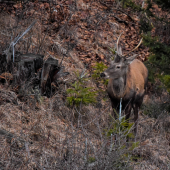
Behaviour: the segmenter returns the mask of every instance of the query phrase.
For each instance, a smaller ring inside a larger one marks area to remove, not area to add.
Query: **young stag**
[[[138,55],[134,55],[129,57],[124,57],[130,53],[123,55],[122,56],[122,52],[121,47],[118,47],[118,43],[121,35],[120,35],[117,41],[117,53],[109,68],[101,74],[101,77],[104,77],[109,79],[107,90],[112,105],[114,117],[115,117],[116,119],[119,108],[120,102],[121,97],[122,99],[122,109],[124,110],[125,114],[125,118],[128,122],[131,113],[132,107],[134,111],[134,120],[135,124],[134,129],[135,135],[137,134],[137,130],[138,112],[141,105],[142,104],[148,77],[148,71],[144,64],[139,60],[134,58]],[[141,38],[141,40],[135,49],[134,48],[131,52],[135,50],[141,44],[142,40]]]

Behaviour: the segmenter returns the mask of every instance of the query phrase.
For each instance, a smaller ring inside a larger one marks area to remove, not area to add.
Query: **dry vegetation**
[[[121,43],[126,53],[139,43],[140,38],[138,34],[139,28],[138,17],[127,9],[125,13],[116,1],[109,0],[101,1],[79,0],[75,1],[71,0],[61,1],[63,0],[54,1],[48,1],[19,3],[0,3],[0,54],[9,47],[9,45],[14,38],[23,31],[36,19],[37,21],[33,28],[16,44],[15,51],[19,51],[22,53],[33,53],[45,55],[45,59],[52,56],[58,59],[70,74],[70,75],[64,78],[60,78],[60,83],[54,96],[50,98],[43,96],[29,95],[19,98],[19,93],[16,85],[14,86],[7,81],[0,84],[0,169],[63,169],[85,169],[108,170],[113,169],[166,170],[170,169],[170,125],[170,115],[162,108],[158,106],[166,100],[161,101],[157,96],[152,99],[145,97],[145,107],[140,111],[139,122],[139,132],[137,138],[130,141],[140,142],[138,146],[132,149],[130,143],[127,147],[124,136],[118,135],[116,145],[113,141],[116,136],[106,136],[105,129],[111,129],[110,118],[111,109],[109,99],[104,100],[99,96],[98,103],[94,105],[83,106],[79,107],[68,107],[66,101],[66,89],[70,87],[70,83],[74,83],[77,79],[74,72],[78,70],[81,73],[84,69],[90,78],[92,67],[97,62],[103,61],[107,65],[110,61],[112,54],[108,49],[108,47],[114,48],[118,36],[123,29],[124,33]],[[149,53],[144,46],[140,46],[137,52],[140,60],[145,61]],[[89,81],[86,85],[98,89],[96,82]],[[153,114],[158,115],[156,118],[147,116]],[[27,87],[23,83],[23,89]]]

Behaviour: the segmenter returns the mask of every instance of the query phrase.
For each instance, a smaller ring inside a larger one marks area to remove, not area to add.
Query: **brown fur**
[[[137,129],[138,111],[143,101],[143,99],[145,92],[147,81],[148,75],[148,71],[144,64],[140,61],[138,59],[134,59],[135,56],[128,59],[123,57],[117,54],[117,58],[113,61],[111,65],[105,72],[101,74],[101,76],[109,78],[109,81],[107,90],[109,97],[110,97],[113,110],[114,117],[116,118],[119,111],[120,98],[121,99],[122,97],[122,109],[124,110],[126,117],[125,117],[128,122],[131,113],[132,107],[134,111],[135,133],[136,134],[137,133]],[[117,112],[116,114],[114,110],[118,111]]]

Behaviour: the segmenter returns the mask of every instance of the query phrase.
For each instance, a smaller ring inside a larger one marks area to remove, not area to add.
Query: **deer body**
[[[112,79],[111,77],[109,80],[107,92],[114,98],[116,98],[120,100],[120,98],[124,99],[128,99],[133,97],[135,94],[136,98],[138,95],[143,95],[145,90],[144,90],[146,85],[147,79],[147,70],[143,63],[139,60],[135,59],[127,68],[126,72],[123,75],[118,78]]]
[[[120,48],[119,47],[118,52],[118,53],[115,58],[111,63],[110,67],[105,71],[101,74],[101,76],[109,79],[107,90],[107,92],[111,101],[114,116],[116,119],[119,112],[120,99],[122,98],[122,109],[124,114],[125,112],[125,118],[128,122],[131,113],[132,107],[134,111],[134,116],[135,127],[134,129],[136,135],[137,131],[137,128],[138,112],[141,105],[142,104],[148,77],[148,71],[144,64],[140,61],[141,60],[135,59],[137,55],[130,56],[132,57],[127,57],[123,56]]]

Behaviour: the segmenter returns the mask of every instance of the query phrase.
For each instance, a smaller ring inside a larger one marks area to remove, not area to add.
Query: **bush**
[[[96,82],[94,83],[105,85],[105,87],[108,83],[108,80],[106,79],[101,78],[100,75],[101,73],[107,69],[107,66],[102,62],[98,63],[97,62],[95,66],[93,66],[93,70],[94,69],[92,73],[92,79]]]
[[[80,106],[82,104],[86,105],[91,104],[97,103],[96,102],[96,94],[97,92],[91,87],[86,87],[86,81],[90,80],[89,79],[84,77],[80,77],[82,76],[78,73],[77,74],[77,81],[72,84],[71,83],[72,88],[67,89],[67,93],[69,96],[67,98],[67,102],[69,106]]]

